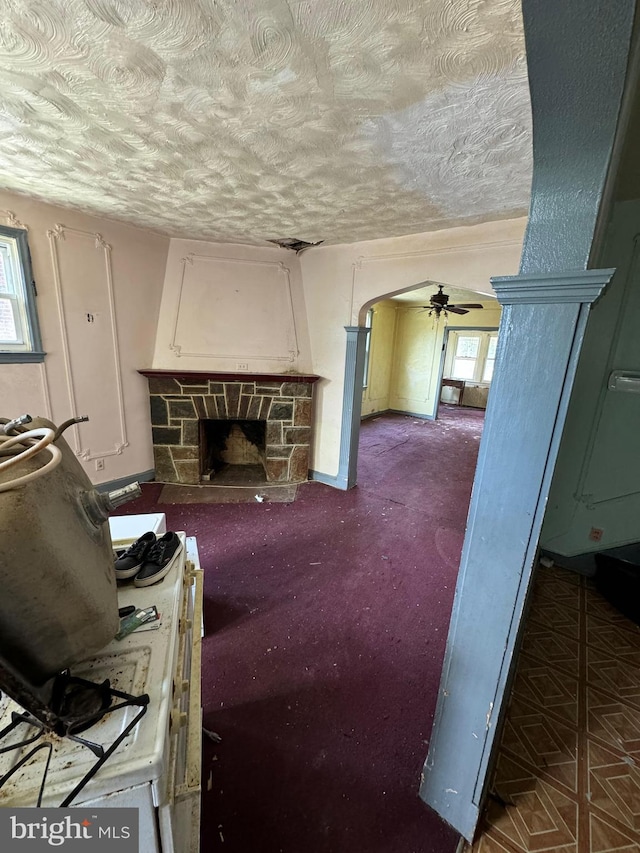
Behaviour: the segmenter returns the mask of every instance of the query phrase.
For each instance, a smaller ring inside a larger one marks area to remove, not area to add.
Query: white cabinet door
[[[83,808],[91,807],[102,808],[137,808],[139,812],[139,853],[161,853],[161,848],[158,839],[156,825],[155,808],[150,784],[142,785],[108,794],[94,800],[78,803]]]

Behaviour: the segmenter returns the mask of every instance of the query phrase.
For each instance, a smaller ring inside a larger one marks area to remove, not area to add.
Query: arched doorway
[[[444,362],[444,344],[448,325],[453,322],[464,327],[496,330],[499,324],[500,308],[492,295],[446,285],[444,290],[451,295],[451,302],[482,304],[482,309],[470,310],[465,313],[436,316],[429,310],[429,299],[437,290],[437,282],[421,282],[410,287],[380,295],[365,302],[358,311],[358,325],[347,327],[347,356],[345,366],[344,398],[340,462],[341,484],[344,489],[355,487],[357,480],[357,454],[361,417],[386,412],[400,413],[430,420],[437,416]]]

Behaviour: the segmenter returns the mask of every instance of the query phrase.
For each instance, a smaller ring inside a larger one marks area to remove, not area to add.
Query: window
[[[490,383],[493,376],[495,357],[497,346],[497,334],[491,336],[490,334],[487,354],[485,358],[484,367],[482,373],[482,381]]]
[[[459,336],[454,356],[451,378],[469,380],[474,378],[480,346],[480,338],[473,336]]]
[[[0,362],[29,362],[44,360],[35,304],[36,291],[32,273],[26,230],[0,226]]]
[[[493,374],[498,336],[497,331],[458,331],[450,330],[445,363],[445,375],[449,378],[470,382],[490,384]]]

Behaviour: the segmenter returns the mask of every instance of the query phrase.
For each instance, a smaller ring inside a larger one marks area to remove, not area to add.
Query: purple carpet
[[[436,422],[389,414],[362,423],[358,488],[344,493],[314,482],[302,485],[294,504],[158,505],[159,485],[145,485],[143,498],[127,507],[128,512],[165,511],[169,528],[196,535],[204,574],[206,635],[203,647],[204,726],[223,738],[218,746],[204,738],[202,850],[234,853],[454,853],[458,838],[418,797],[419,776],[427,751],[484,412],[443,406]]]

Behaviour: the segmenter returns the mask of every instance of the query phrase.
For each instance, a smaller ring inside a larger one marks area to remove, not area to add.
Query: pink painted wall
[[[43,364],[3,364],[0,368],[0,392],[2,416],[11,417],[24,412],[48,417],[59,423],[75,414],[87,414],[91,421],[65,433],[93,482],[99,483],[146,471],[153,468],[147,383],[136,371],[151,364],[169,242],[168,238],[147,231],[5,193],[0,193],[0,223],[26,227],[38,291],[37,306],[46,358]]]

